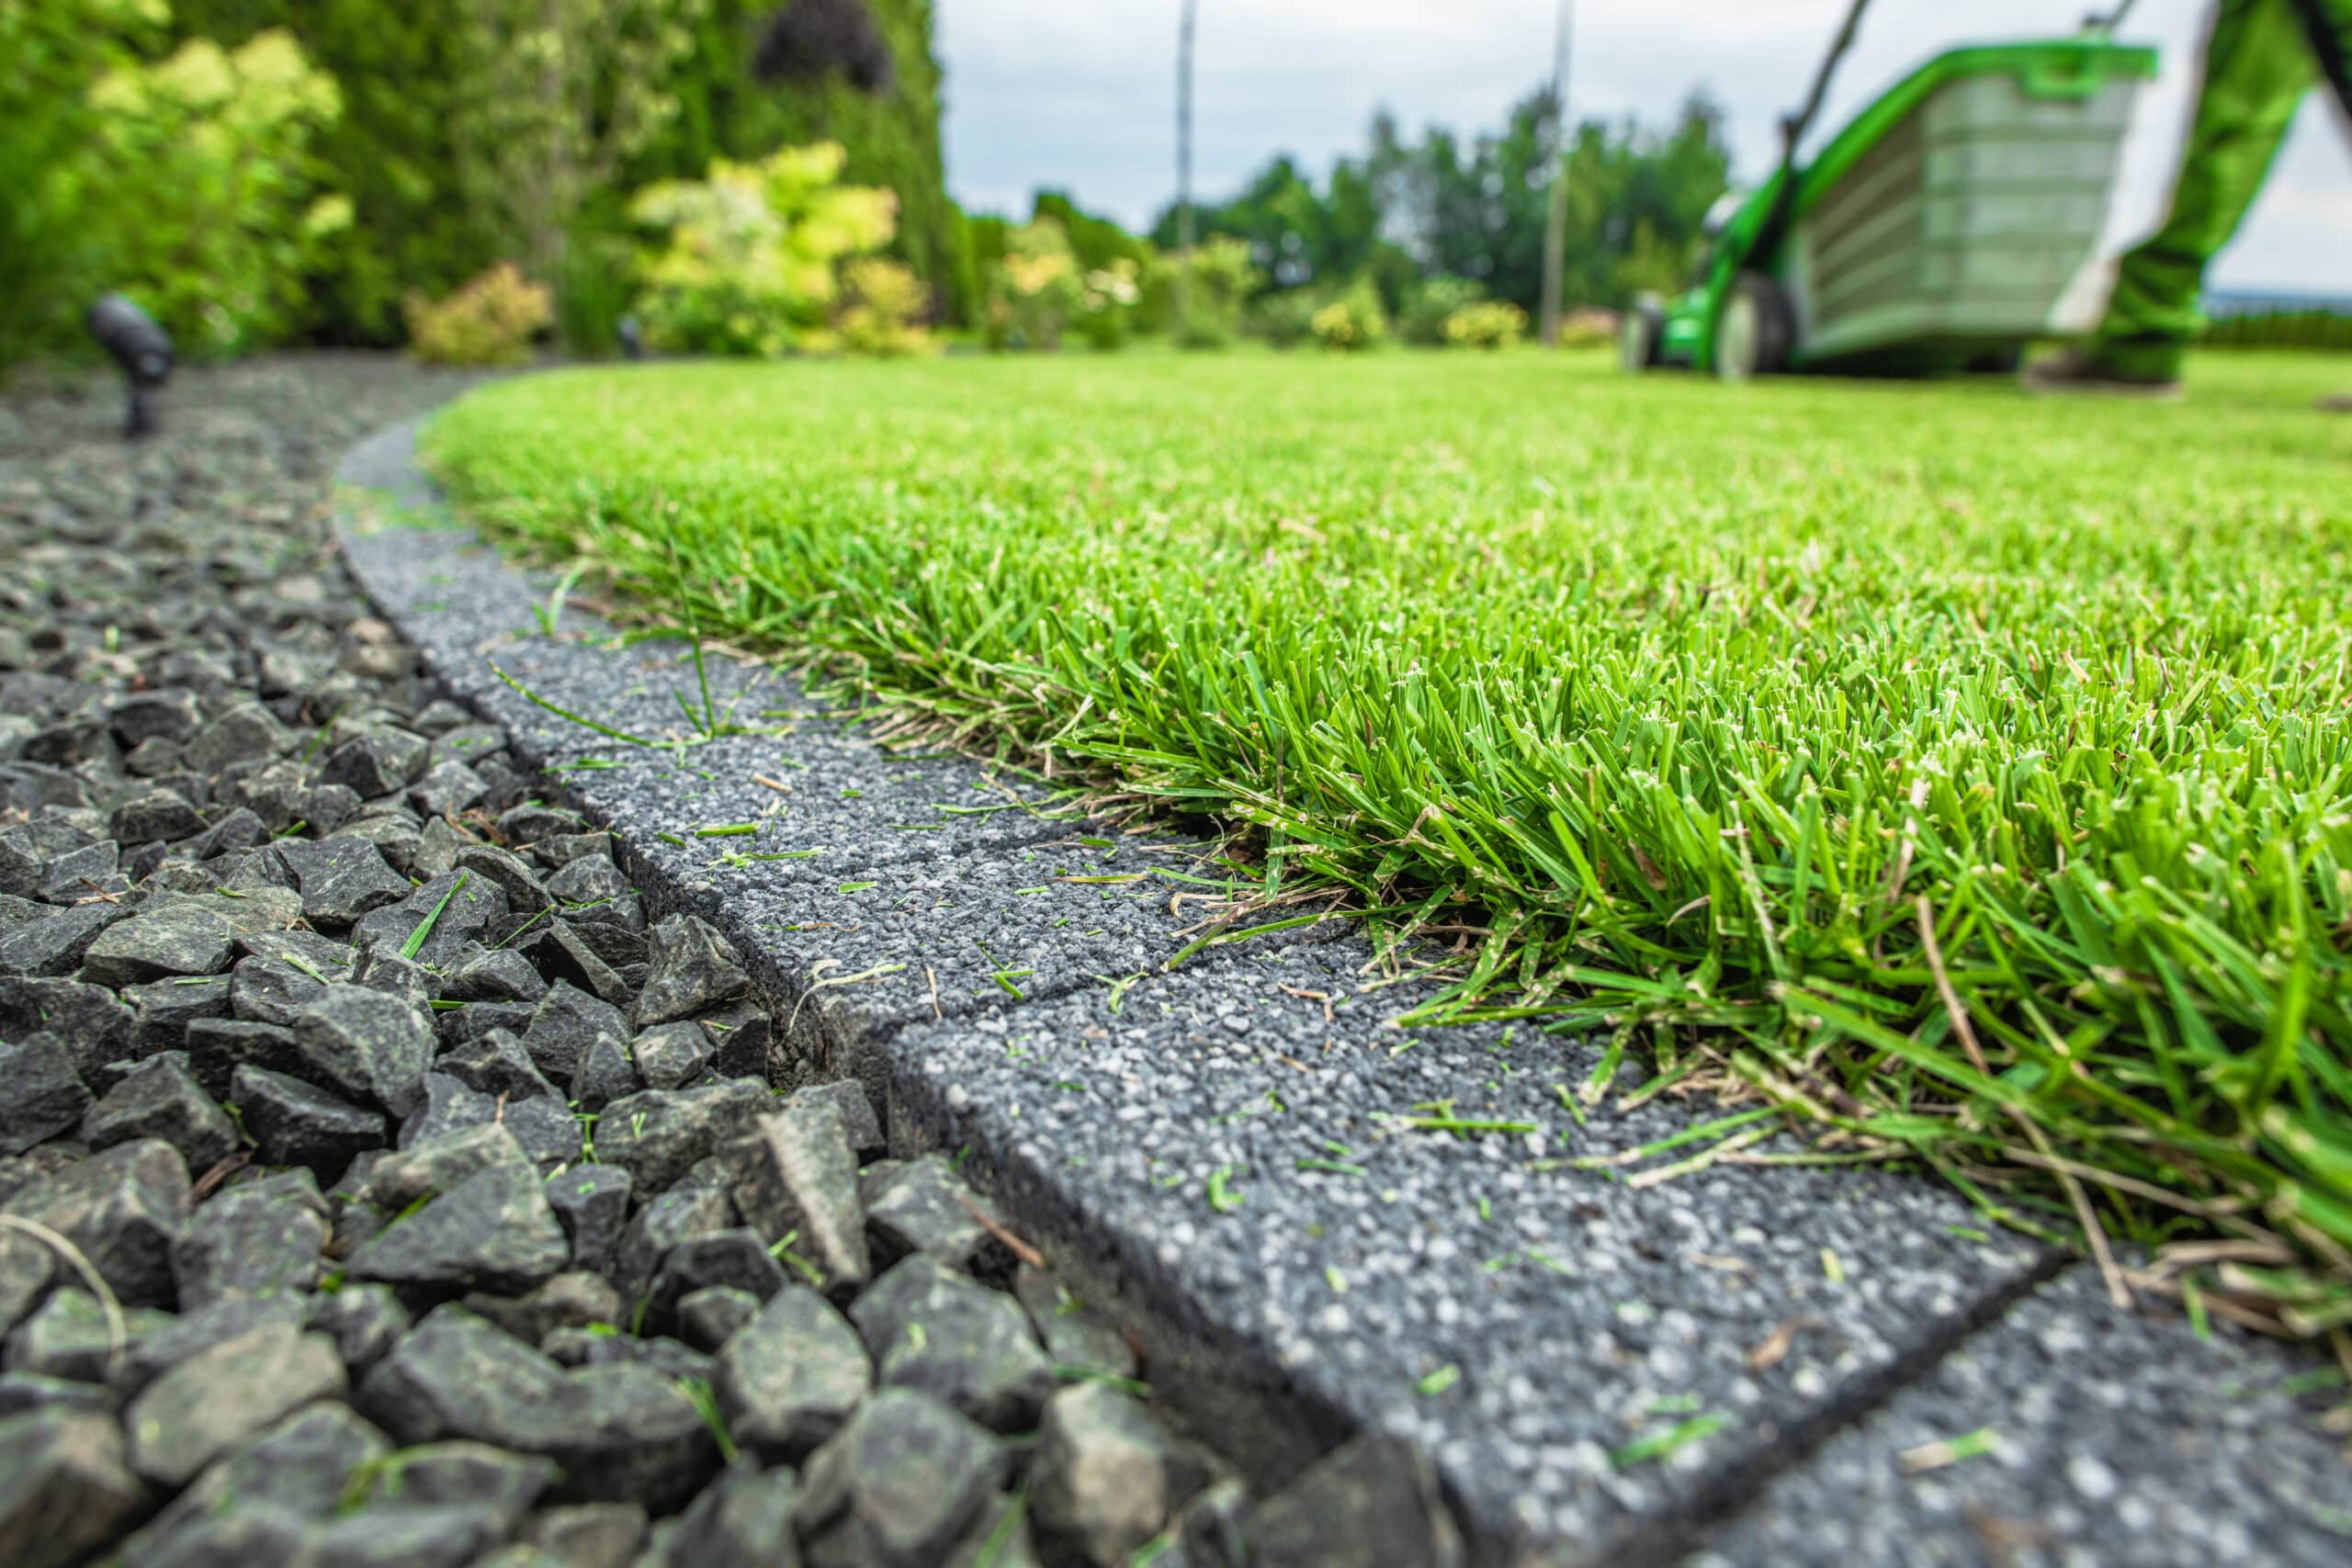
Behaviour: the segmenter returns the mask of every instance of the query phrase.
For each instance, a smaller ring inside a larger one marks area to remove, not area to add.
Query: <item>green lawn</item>
[[[1601,357],[1387,354],[1350,360],[1259,354],[582,369],[475,391],[432,427],[430,459],[477,516],[544,554],[585,553],[628,583],[673,585],[672,543],[702,626],[742,644],[825,653],[944,720],[1250,828],[1271,904],[1335,889],[1473,936],[1461,1005],[1613,1029],[1676,1072],[1744,1077],[1783,1103],[1914,1152],[2018,1222],[2066,1230],[2082,1202],[2041,1173],[2071,1161],[2108,1232],[2282,1237],[2309,1278],[2234,1276],[2244,1296],[2306,1294],[2297,1322],[2352,1312],[2352,420],[2312,412],[2314,394],[2352,389],[2352,359],[2208,355],[2180,405],[2029,400],[2005,384],[1770,383],[1736,390],[1686,377],[1623,378]]]

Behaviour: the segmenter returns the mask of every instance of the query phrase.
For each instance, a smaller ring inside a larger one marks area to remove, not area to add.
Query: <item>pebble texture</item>
[[[1256,1453],[1280,1476],[1351,1428],[1433,1463],[1474,1556],[1592,1562],[1673,1553],[1826,1439],[1926,1375],[2022,1297],[2097,1337],[2108,1310],[2078,1291],[2032,1297],[2063,1260],[1995,1230],[1944,1189],[1874,1171],[1732,1162],[1657,1176],[1693,1148],[1593,1167],[1685,1130],[1705,1109],[1662,1100],[1627,1110],[1634,1072],[1579,1116],[1565,1101],[1597,1060],[1580,1042],[1494,1026],[1402,1030],[1394,1021],[1430,996],[1333,922],[1195,948],[1229,886],[1193,844],[1070,821],[1046,782],[888,751],[773,671],[712,666],[721,702],[767,716],[774,729],[665,755],[614,745],[523,700],[485,668],[493,657],[549,700],[618,726],[676,736],[674,698],[692,674],[674,644],[619,649],[583,614],[556,640],[532,632],[544,579],[481,570],[469,535],[366,536],[346,541],[359,575],[447,683],[513,732],[517,755],[560,769],[585,825],[612,831],[637,881],[734,940],[755,983],[784,1004],[781,1071],[854,1072],[888,1111],[893,1153],[960,1149],[1017,1221],[1062,1246],[1193,1383],[1195,1418],[1242,1389],[1250,1424],[1289,1430]],[[923,1298],[899,1264],[851,1312],[874,1343],[880,1383],[922,1391],[989,1425],[1021,1384],[986,1348],[944,1381],[886,1328],[899,1297]],[[955,1258],[955,1234],[893,1173],[865,1197],[881,1253]],[[424,499],[398,429],[356,452],[345,477]],[[2269,1506],[2240,1459],[2214,1473],[2207,1516],[2256,1527]],[[2094,1551],[2108,1524],[2085,1513],[2065,1545]],[[1778,1137],[1745,1151],[1768,1159],[1797,1149]],[[1328,1560],[1307,1529],[1296,1561]],[[2314,1484],[2348,1492],[2342,1466]]]

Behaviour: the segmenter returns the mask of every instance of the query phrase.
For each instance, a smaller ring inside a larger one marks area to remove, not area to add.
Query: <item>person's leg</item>
[[[2187,345],[2202,322],[2196,307],[2206,265],[2234,232],[2258,192],[2317,66],[2299,6],[2324,5],[2329,11],[2346,9],[2346,0],[2219,0],[2202,62],[2201,87],[2167,217],[2156,232],[2124,256],[2105,317],[2086,353],[2074,357],[2085,379],[2163,386],[2177,381]]]

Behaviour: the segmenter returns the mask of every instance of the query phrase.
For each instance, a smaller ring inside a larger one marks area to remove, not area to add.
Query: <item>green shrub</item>
[[[930,301],[921,279],[903,262],[881,257],[865,257],[849,263],[843,272],[846,303],[835,328],[841,347],[849,353],[885,357],[931,353],[936,346],[920,321]]]
[[[1052,219],[1043,219],[1004,231],[1001,257],[989,268],[989,295],[984,322],[989,348],[999,353],[1013,347],[1048,353],[1059,347],[1065,329],[1083,309],[1087,285],[1063,229]]]
[[[1518,306],[1500,301],[1486,301],[1461,308],[1446,319],[1443,334],[1448,346],[1497,350],[1518,345],[1527,329],[1527,315]]]
[[[233,51],[198,39],[158,61],[141,57],[170,18],[162,0],[68,0],[61,6],[0,6],[0,58],[8,59],[8,85],[0,89],[0,173],[8,175],[0,243],[0,361],[79,346],[78,315],[92,297],[111,288],[132,295],[165,326],[185,355],[209,358],[286,338],[303,321],[307,284],[330,237],[350,221],[349,200],[330,191],[313,142],[340,112],[340,93],[284,31],[258,32]]]
[[[551,322],[554,315],[548,289],[527,281],[513,264],[501,262],[442,301],[429,302],[421,295],[412,296],[405,309],[412,350],[427,362],[462,366],[503,365],[526,362],[531,356],[533,337]]]
[[[1313,321],[1318,306],[1313,295],[1302,288],[1275,292],[1261,297],[1248,317],[1250,332],[1277,348],[1291,348],[1306,343],[1314,336]]]
[[[1447,347],[1447,323],[1457,312],[1487,299],[1486,287],[1473,280],[1447,274],[1426,279],[1408,291],[1397,325],[1402,341],[1422,346]]]
[[[1309,321],[1313,335],[1323,347],[1333,352],[1358,352],[1376,346],[1387,336],[1387,322],[1374,286],[1367,279],[1358,279],[1314,310]]]
[[[837,142],[782,150],[757,164],[715,160],[705,181],[663,181],[641,190],[629,206],[633,221],[664,234],[667,243],[646,259],[638,306],[649,344],[674,352],[775,357],[800,345],[802,336],[829,333],[832,306],[840,292],[839,263],[879,249],[892,238],[895,199],[888,190],[838,185],[845,153]],[[830,338],[820,335],[808,347],[831,348]]]
[[[1190,348],[1220,348],[1229,345],[1239,333],[1245,299],[1263,282],[1263,274],[1252,265],[1247,243],[1218,235],[1187,252],[1159,255],[1154,262],[1156,286],[1168,296],[1171,335],[1178,345]]]

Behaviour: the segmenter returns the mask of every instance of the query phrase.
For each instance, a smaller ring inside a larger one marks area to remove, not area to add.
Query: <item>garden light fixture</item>
[[[156,433],[160,424],[150,395],[164,384],[175,364],[175,349],[170,336],[152,316],[126,296],[111,292],[95,301],[85,318],[90,333],[121,367],[129,382],[129,400],[124,429],[125,439],[134,439]]]

